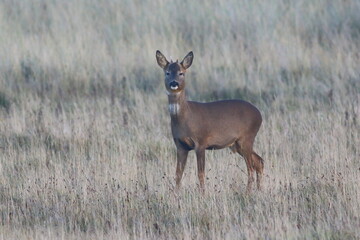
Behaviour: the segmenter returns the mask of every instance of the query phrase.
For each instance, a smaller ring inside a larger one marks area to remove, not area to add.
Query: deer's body
[[[182,103],[178,103],[177,112],[171,112],[171,127],[174,140],[179,141],[188,149],[191,150],[195,149],[195,146],[202,147],[206,149],[220,149],[231,146],[236,142],[257,132],[261,124],[261,116],[258,110],[248,102],[237,100],[225,100],[216,102],[204,103],[186,101]],[[219,116],[216,118],[212,117],[214,116]]]
[[[181,63],[169,63],[163,55],[158,50],[157,55],[158,64],[165,70],[165,85],[168,93],[169,107],[169,111],[171,118],[171,127],[172,133],[177,149],[177,157],[176,180],[177,186],[179,186],[187,159],[188,151],[195,150],[197,156],[198,174],[200,182],[200,187],[204,190],[205,149],[219,149],[230,147],[232,151],[237,152],[245,158],[247,165],[249,177],[247,189],[250,192],[253,179],[253,171],[256,170],[258,188],[260,188],[261,178],[263,170],[263,159],[253,151],[253,143],[256,135],[261,125],[262,119],[261,115],[258,109],[248,102],[241,100],[227,100],[205,103],[187,101],[184,90],[185,86],[184,74],[186,69],[191,65],[193,57],[192,52],[187,55]]]

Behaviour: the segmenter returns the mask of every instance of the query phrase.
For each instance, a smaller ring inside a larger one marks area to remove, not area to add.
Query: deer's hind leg
[[[258,154],[253,151],[252,154],[253,165],[255,170],[256,170],[257,180],[257,189],[260,190],[261,190],[262,187],[261,186],[262,179],[264,167],[264,161]]]
[[[246,163],[248,174],[247,193],[251,192],[252,186],[252,184],[254,180],[254,167],[252,155],[252,141],[251,143],[247,142],[242,142],[240,140],[236,141],[234,145],[229,148],[234,152],[235,151],[241,155],[243,157],[244,157]]]
[[[238,140],[230,148],[233,152],[236,152],[243,156],[246,162],[248,173],[248,179],[247,192],[250,192],[252,188],[252,184],[254,180],[253,174],[254,170],[256,171],[257,179],[257,189],[259,190],[261,189],[262,175],[263,177],[264,162],[262,158],[256,153],[253,150],[253,140],[251,141],[242,141]]]

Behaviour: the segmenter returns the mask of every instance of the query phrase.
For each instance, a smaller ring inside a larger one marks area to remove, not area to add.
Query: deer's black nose
[[[178,82],[174,81],[172,81],[172,83],[171,81],[169,85],[171,89],[176,90],[179,86]]]

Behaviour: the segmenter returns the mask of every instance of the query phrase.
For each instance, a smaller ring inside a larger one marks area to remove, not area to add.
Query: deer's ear
[[[180,64],[186,69],[190,67],[192,63],[193,59],[194,55],[193,57],[193,53],[191,50],[185,57],[181,63]]]
[[[157,62],[160,67],[164,69],[169,63],[163,54],[158,50],[156,52],[156,56]]]

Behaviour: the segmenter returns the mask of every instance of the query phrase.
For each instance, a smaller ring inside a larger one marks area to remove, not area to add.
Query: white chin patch
[[[171,86],[170,88],[173,90],[177,90],[178,88],[178,86]]]

